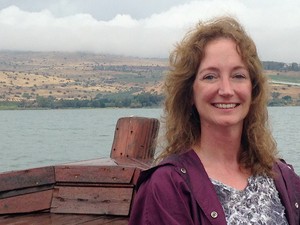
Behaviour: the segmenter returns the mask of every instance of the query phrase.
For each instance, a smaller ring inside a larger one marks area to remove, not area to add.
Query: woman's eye
[[[216,78],[216,75],[214,74],[208,74],[204,76],[203,79],[204,80],[212,80]]]
[[[235,73],[233,77],[239,79],[244,79],[247,77],[245,75],[241,73],[237,73],[236,75]]]

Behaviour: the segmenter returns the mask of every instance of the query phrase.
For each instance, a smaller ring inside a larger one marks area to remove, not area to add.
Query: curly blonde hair
[[[194,29],[187,33],[181,42],[176,45],[169,58],[170,66],[170,70],[166,77],[164,87],[166,99],[165,98],[164,109],[165,136],[166,146],[158,158],[162,159],[172,154],[178,154],[182,153],[190,148],[201,138],[200,119],[197,111],[191,102],[193,91],[192,87],[194,82],[199,65],[203,58],[206,45],[211,41],[220,38],[228,38],[233,40],[237,46],[237,50],[248,69],[251,78],[252,86],[252,101],[249,112],[244,121],[241,144],[243,150],[239,157],[240,164],[251,170],[253,174],[272,174],[272,167],[276,159],[277,149],[269,127],[267,106],[268,96],[268,82],[266,77],[263,73],[261,62],[258,56],[255,44],[237,20],[231,17],[218,17],[206,22],[200,22]]]

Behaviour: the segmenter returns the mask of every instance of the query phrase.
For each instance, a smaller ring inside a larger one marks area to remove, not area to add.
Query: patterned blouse
[[[222,183],[218,181],[211,179],[212,183],[213,183],[220,201],[225,213],[227,224],[234,225],[252,225],[256,224],[267,225],[289,225],[285,216],[285,209],[280,200],[279,195],[274,183],[273,179],[267,177],[261,176],[251,176],[248,180],[248,186],[243,190],[237,190]]]

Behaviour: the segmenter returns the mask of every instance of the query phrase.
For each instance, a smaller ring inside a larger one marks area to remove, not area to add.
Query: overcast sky
[[[200,20],[207,19],[214,16],[230,14],[238,18],[257,44],[259,54],[262,60],[267,60],[300,63],[300,0],[200,0],[196,1],[188,0],[0,0],[0,50],[60,51],[90,51],[98,53],[104,53],[146,57],[167,57],[176,42],[181,40],[185,32],[196,24]]]

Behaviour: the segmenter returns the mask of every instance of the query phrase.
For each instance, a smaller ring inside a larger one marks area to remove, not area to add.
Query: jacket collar
[[[186,181],[190,187],[194,197],[200,207],[207,218],[212,224],[217,225],[222,225],[226,224],[226,220],[223,208],[219,200],[213,185],[210,180],[207,174],[201,161],[195,151],[191,149],[185,153],[177,157],[172,157],[165,162],[169,164],[171,160],[171,163],[176,165],[178,172],[182,173],[182,171],[185,171],[187,175]]]

